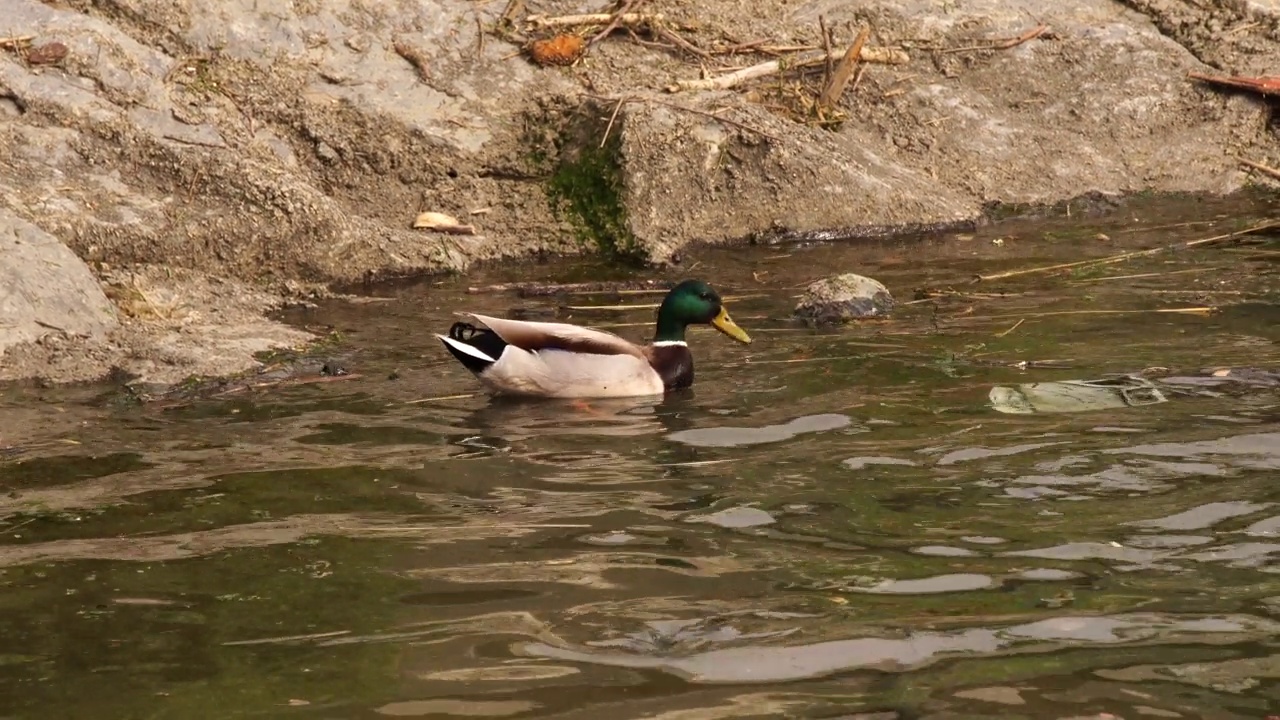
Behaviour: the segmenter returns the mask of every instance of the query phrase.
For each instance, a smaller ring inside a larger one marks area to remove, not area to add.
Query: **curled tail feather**
[[[507,345],[497,334],[488,329],[478,328],[471,323],[457,322],[451,326],[447,336],[437,335],[442,341],[453,356],[470,371],[478,375],[498,361]]]

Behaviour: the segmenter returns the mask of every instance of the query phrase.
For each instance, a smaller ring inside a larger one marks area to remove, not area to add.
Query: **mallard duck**
[[[660,395],[666,391],[691,386],[694,376],[693,358],[684,337],[690,324],[708,324],[737,341],[748,345],[752,339],[730,317],[718,294],[706,282],[686,279],[668,292],[658,311],[653,342],[641,347],[609,332],[562,323],[536,322],[496,318],[472,313],[462,313],[485,327],[462,321],[453,324],[447,335],[437,335],[452,355],[492,391],[502,394],[559,398],[591,398]]]

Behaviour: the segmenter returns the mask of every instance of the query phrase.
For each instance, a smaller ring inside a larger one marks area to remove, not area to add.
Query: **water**
[[[1184,376],[1212,366],[1280,366],[1275,245],[1205,248],[1086,270],[968,284],[973,274],[1062,262],[1211,235],[1246,224],[1234,205],[1183,201],[1110,216],[1000,225],[968,238],[692,251],[682,272],[716,283],[757,342],[745,349],[709,331],[692,334],[699,375],[693,392],[656,401],[500,402],[488,399],[432,338],[458,309],[566,319],[641,337],[652,312],[563,308],[653,302],[648,295],[527,298],[466,288],[522,278],[518,268],[378,290],[371,302],[295,312],[293,321],[338,331],[332,351],[359,379],[261,388],[177,404],[131,405],[112,387],[4,390],[0,491],[0,718],[195,718],[867,718],[1264,717],[1280,709],[1280,391],[1262,387],[1194,387],[1159,404],[1076,413],[999,414],[987,401],[992,386],[1101,377],[1159,366]],[[814,332],[785,322],[799,286],[834,268],[878,276],[905,302],[921,287],[962,292],[902,306],[894,319]],[[532,274],[561,281],[620,276],[602,266],[548,262]],[[1152,309],[1219,305],[1211,315],[1154,313]]]

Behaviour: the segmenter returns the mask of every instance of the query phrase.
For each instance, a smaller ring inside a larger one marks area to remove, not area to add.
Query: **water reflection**
[[[533,401],[498,397],[488,400],[468,415],[463,423],[465,427],[510,443],[568,435],[619,437],[638,436],[671,431],[672,423],[678,423],[680,399],[594,399],[588,402],[574,402],[558,400]]]
[[[1233,641],[1258,640],[1280,630],[1280,623],[1250,616],[1229,616],[1186,619],[1155,614],[1135,614],[1114,616],[1064,616],[998,628],[974,628],[948,633],[920,632],[904,638],[864,637],[796,645],[757,645],[718,649],[677,656],[598,651],[533,642],[518,643],[513,650],[518,655],[617,667],[654,669],[676,675],[691,683],[735,683],[788,682],[865,668],[889,672],[907,672],[948,657],[977,654],[996,655],[1016,651],[1022,653],[1045,653],[1087,644],[1164,643],[1168,644],[1215,643],[1234,635]]]
[[[749,354],[693,335],[699,365],[696,391],[648,400],[513,402],[476,395],[473,379],[403,328],[448,319],[434,307],[462,305],[498,315],[514,309],[570,320],[561,300],[472,293],[455,283],[398,289],[395,302],[323,311],[358,350],[361,380],[274,389],[160,409],[34,388],[4,400],[21,424],[0,439],[0,633],[13,641],[0,654],[0,706],[13,716],[130,717],[303,714],[327,717],[814,718],[1157,716],[1256,718],[1276,704],[1273,639],[1280,616],[1280,505],[1277,383],[1265,370],[1218,377],[1202,365],[1260,365],[1274,348],[1276,314],[1263,306],[1206,317],[1142,314],[1168,296],[1097,282],[1084,301],[1075,276],[1013,285],[994,310],[1030,318],[990,321],[947,303],[905,305],[892,320],[815,331],[789,324],[790,292],[819,267],[862,266],[898,288],[965,286],[978,266],[1015,260],[971,257],[981,242],[912,246],[943,260],[902,265],[886,249],[810,248],[706,256],[716,284],[761,295],[736,311],[761,330]],[[1051,387],[1077,377],[1129,377],[1156,364],[1173,367],[1159,388],[1169,402],[1111,402],[1074,412],[998,412],[990,388]],[[590,317],[635,338],[652,311],[603,310]],[[1017,242],[1001,250],[1047,259],[1067,245]],[[1145,268],[1159,284],[1169,268],[1162,259]],[[1126,314],[1073,313],[1096,306],[1126,308]],[[1203,256],[1172,258],[1202,268]]]
[[[739,447],[780,442],[791,439],[802,434],[823,432],[848,427],[852,421],[848,416],[836,414],[821,414],[794,418],[784,423],[759,427],[746,427],[724,426],[689,429],[671,433],[667,436],[669,440],[697,447]]]

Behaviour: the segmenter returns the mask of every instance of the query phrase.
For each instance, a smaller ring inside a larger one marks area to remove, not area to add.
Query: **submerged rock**
[[[809,285],[795,309],[796,315],[807,322],[814,324],[825,324],[886,315],[894,308],[895,301],[887,288],[877,280],[856,274],[849,273],[817,281]]]

